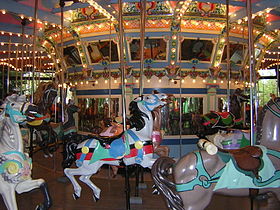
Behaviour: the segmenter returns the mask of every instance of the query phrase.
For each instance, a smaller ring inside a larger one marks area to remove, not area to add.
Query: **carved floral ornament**
[[[144,70],[143,75],[149,80],[154,76],[161,79],[165,76],[171,79],[177,79],[181,78],[182,79],[188,77],[193,79],[200,78],[204,80],[208,78],[211,79],[218,79],[222,80],[227,78],[227,73],[220,70],[218,74],[212,72],[214,67],[209,69],[209,71],[199,71],[191,69],[187,70],[182,70],[180,73],[180,67],[176,65],[170,65],[161,70],[154,70],[148,65]],[[103,71],[94,72],[91,70],[87,69],[81,72],[86,72],[88,74],[82,73],[78,73],[72,74],[70,73],[68,77],[69,82],[89,81],[93,80],[97,80],[102,77],[106,80],[108,80],[110,76],[115,80],[121,77],[121,70],[113,70],[110,72],[106,66]],[[126,74],[125,78],[132,78],[139,79],[140,75],[140,70],[135,70],[130,66],[126,66]],[[231,73],[231,79],[238,81],[243,81],[238,72],[236,73]],[[91,72],[90,75],[88,72]]]

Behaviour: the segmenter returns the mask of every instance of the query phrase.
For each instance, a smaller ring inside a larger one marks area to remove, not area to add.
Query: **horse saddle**
[[[262,154],[263,154],[261,148],[256,146],[248,146],[238,149],[234,149],[230,150],[222,149],[219,148],[219,155],[224,162],[228,162],[230,159],[234,161],[233,162],[237,170],[249,176],[258,178],[258,173],[262,168],[263,167]]]
[[[123,133],[120,134],[115,136],[106,137],[108,136],[94,136],[95,139],[99,141],[101,146],[106,149],[110,149],[111,148],[111,144],[113,141],[122,137]]]

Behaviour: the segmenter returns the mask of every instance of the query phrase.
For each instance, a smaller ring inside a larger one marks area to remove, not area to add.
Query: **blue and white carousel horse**
[[[36,120],[36,116],[38,116],[37,107],[34,105],[26,101],[26,97],[14,94],[7,97],[2,106],[2,110],[0,114],[0,193],[2,196],[8,210],[18,210],[15,192],[19,193],[28,192],[39,187],[41,189],[44,195],[44,202],[36,207],[36,209],[48,209],[51,205],[51,201],[46,182],[42,179],[37,179],[33,180],[31,177],[32,162],[28,155],[23,152],[23,142],[19,124]]]
[[[130,128],[120,135],[114,138],[106,137],[105,138],[97,137],[87,140],[77,145],[77,148],[68,148],[67,151],[72,154],[72,158],[76,156],[76,164],[78,168],[68,168],[64,169],[64,173],[70,180],[74,188],[74,193],[73,195],[75,199],[79,198],[81,194],[81,187],[73,176],[80,175],[79,179],[90,187],[93,191],[93,197],[96,202],[99,199],[101,190],[91,182],[90,177],[98,172],[99,168],[104,164],[114,165],[118,166],[121,158],[126,165],[138,164],[145,168],[147,167],[151,168],[155,160],[153,157],[153,150],[151,137],[153,129],[153,121],[152,112],[155,108],[166,104],[167,94],[154,94],[152,95],[142,96],[135,99],[130,103],[130,107],[131,116],[129,120]]]

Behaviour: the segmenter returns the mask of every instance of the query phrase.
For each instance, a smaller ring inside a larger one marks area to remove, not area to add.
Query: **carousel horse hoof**
[[[35,210],[47,210],[47,208],[44,208],[46,207],[42,204],[40,204],[36,206]]]
[[[93,199],[96,203],[97,201],[98,203],[99,199],[97,196],[93,195]]]
[[[253,198],[256,200],[259,201],[267,200],[269,198],[269,194],[267,193],[262,193],[264,194],[259,194]]]
[[[161,193],[157,190],[159,189],[154,189],[152,193],[154,195],[159,195]]]
[[[79,196],[75,193],[72,194],[74,199],[75,200],[79,199]]]

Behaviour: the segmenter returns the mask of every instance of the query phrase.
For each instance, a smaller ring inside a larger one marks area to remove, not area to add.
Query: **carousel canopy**
[[[63,39],[64,55],[68,52],[75,55],[74,43],[79,55],[71,57],[76,66],[82,65],[80,70],[93,66],[95,58],[88,55],[95,49],[93,44],[85,50],[81,43],[96,40],[108,39],[110,33],[115,44],[118,40],[115,35],[118,31],[118,18],[119,8],[117,0],[72,0],[6,0],[0,2],[0,54],[1,64],[18,71],[28,71],[35,61],[36,71],[44,71],[62,68],[59,46]],[[235,34],[233,41],[240,43],[239,39],[246,38],[248,33],[248,21],[246,0],[229,0],[229,11],[227,11],[226,0],[208,0],[194,1],[189,0],[185,1],[146,1],[146,39],[152,31],[154,37],[163,37],[166,42],[168,35],[167,31],[171,31],[171,36],[177,30],[184,34],[180,37],[188,37],[199,39],[208,39],[210,34],[213,43],[222,41],[225,36],[227,16],[230,24],[230,35]],[[259,60],[258,68],[266,68],[275,65],[279,59],[280,0],[252,0],[252,18],[255,49]],[[123,0],[124,33],[130,32],[127,40],[130,44],[130,61],[137,60],[133,52],[133,44],[137,43],[136,37],[140,38],[140,22],[141,6],[140,1],[128,0]],[[222,60],[217,44],[211,57],[203,61],[212,63],[202,68],[217,67]],[[178,57],[175,51],[180,49],[169,47],[175,42],[167,42],[168,48],[164,60],[172,65]],[[149,43],[151,47],[156,46],[165,46],[160,39],[152,39]],[[188,46],[195,42],[181,38],[182,45]],[[193,59],[182,52],[179,57],[183,60]],[[67,67],[73,65],[65,63],[65,68],[72,69]],[[207,42],[202,43],[214,47]],[[60,19],[63,11],[63,21]],[[180,23],[177,29],[176,21]],[[115,61],[112,54],[111,61]],[[111,48],[115,48],[113,42]],[[65,30],[61,31],[62,25]],[[151,57],[155,60],[160,59]]]

